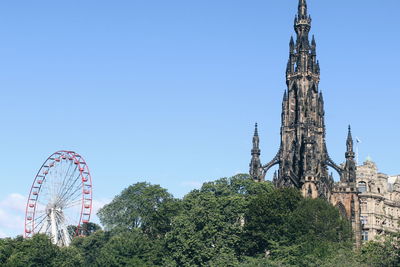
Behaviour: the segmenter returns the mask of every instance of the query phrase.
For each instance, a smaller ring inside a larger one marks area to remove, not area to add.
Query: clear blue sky
[[[297,1],[185,0],[140,0],[32,1],[5,0],[0,2],[0,119],[1,161],[0,215],[14,212],[13,216],[22,216],[17,206],[13,212],[8,205],[16,194],[26,197],[35,174],[48,155],[60,149],[74,150],[84,156],[92,171],[95,198],[103,203],[131,184],[142,181],[160,184],[176,196],[181,197],[201,182],[248,171],[253,123],[259,121],[263,162],[267,162],[277,153],[282,95],[285,88],[285,73],[290,35],[294,34],[293,19],[297,9]],[[399,19],[400,1],[345,0],[327,1],[308,0],[321,68],[321,85],[326,103],[327,144],[332,158],[339,163],[344,159],[347,124],[352,123],[354,135],[361,138],[360,159],[370,155],[383,173],[400,174],[399,157],[399,61]],[[0,235],[16,234],[17,230],[2,225],[0,220]]]

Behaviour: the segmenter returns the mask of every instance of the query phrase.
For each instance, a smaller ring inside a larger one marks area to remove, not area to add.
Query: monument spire
[[[278,155],[271,163],[265,166],[269,167],[274,164],[279,164],[279,172],[274,182],[277,187],[295,187],[300,188],[305,196],[329,198],[329,194],[332,185],[327,170],[327,161],[329,157],[325,143],[324,104],[319,88],[319,66],[316,54],[316,42],[314,37],[310,38],[311,18],[308,13],[306,0],[298,0],[298,11],[295,18],[294,27],[297,36],[296,40],[291,39],[289,43],[289,58],[286,72],[287,86],[286,94],[283,101],[282,108],[281,145]]]
[[[346,161],[344,168],[341,179],[341,182],[345,182],[349,183],[350,182],[354,182],[356,179],[356,169],[355,154],[353,150],[353,146],[354,144],[352,136],[351,127],[350,125],[348,128],[348,134],[346,142],[346,151],[345,155]]]
[[[253,146],[251,152],[252,157],[249,165],[250,169],[250,174],[253,180],[258,181],[263,181],[264,178],[263,175],[261,160],[260,159],[261,151],[259,147],[258,123],[255,123],[255,126],[253,138],[252,142]]]
[[[299,17],[306,17],[307,15],[307,5],[306,0],[299,0],[298,9],[298,13]]]
[[[354,154],[353,147],[354,144],[352,136],[351,127],[349,124],[348,131],[348,135],[346,143],[347,149],[346,154],[346,158],[354,158]]]

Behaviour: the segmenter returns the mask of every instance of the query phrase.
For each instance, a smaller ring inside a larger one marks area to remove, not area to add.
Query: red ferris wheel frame
[[[38,198],[43,184],[50,169],[55,166],[59,162],[64,160],[67,161],[72,161],[76,165],[80,173],[82,192],[82,202],[78,225],[76,225],[77,229],[75,235],[78,235],[83,224],[89,223],[92,209],[92,178],[88,166],[82,156],[72,151],[61,150],[52,154],[43,164],[39,170],[32,184],[27,202],[25,215],[24,238],[31,238],[35,233],[35,213],[36,211]]]

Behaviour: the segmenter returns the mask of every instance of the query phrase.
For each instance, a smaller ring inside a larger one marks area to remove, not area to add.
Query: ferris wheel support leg
[[[51,220],[51,234],[54,245],[58,243],[58,235],[56,223],[55,212],[54,207],[53,209],[52,207],[50,216]]]
[[[65,246],[69,246],[71,242],[71,238],[66,225],[64,223],[63,232],[64,240],[64,244]]]

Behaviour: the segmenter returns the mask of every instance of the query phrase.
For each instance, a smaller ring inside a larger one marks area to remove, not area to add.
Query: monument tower
[[[319,87],[320,77],[320,68],[316,52],[316,42],[313,35],[310,42],[311,18],[308,14],[306,0],[299,0],[298,12],[294,20],[294,29],[296,33],[296,40],[291,37],[289,44],[289,58],[286,70],[286,81],[287,87],[283,96],[280,133],[281,137],[279,150],[276,155],[269,163],[262,165],[260,159],[261,151],[259,147],[260,140],[257,125],[253,137],[253,147],[251,151],[250,174],[253,180],[263,182],[266,174],[274,165],[279,165],[279,169],[272,180],[276,187],[292,187],[300,189],[304,197],[319,198],[325,199],[338,207],[344,217],[348,218],[352,223],[355,234],[356,244],[360,244],[360,214],[358,194],[356,183],[356,168],[355,155],[353,151],[353,141],[350,126],[346,143],[345,163],[340,166],[334,163],[328,153],[325,139],[326,135],[324,101],[322,92]],[[340,175],[340,181],[335,183],[332,175],[327,172],[329,166]]]
[[[340,169],[330,159],[325,142],[324,102],[322,93],[319,88],[320,74],[320,69],[316,53],[316,42],[313,35],[310,43],[311,18],[308,14],[306,0],[299,0],[298,13],[295,17],[294,24],[294,29],[296,33],[296,40],[291,37],[289,45],[289,58],[286,71],[286,80],[287,88],[284,93],[282,105],[282,117],[280,149],[272,161],[261,167],[261,170],[255,170],[256,165],[251,164],[251,171],[253,178],[260,181],[264,180],[265,174],[273,165],[279,165],[279,170],[274,179],[274,184],[279,187],[295,187],[301,189],[304,195],[314,198],[321,197],[329,199],[333,184],[333,178],[328,173],[328,166]],[[256,172],[260,175],[255,176]]]

